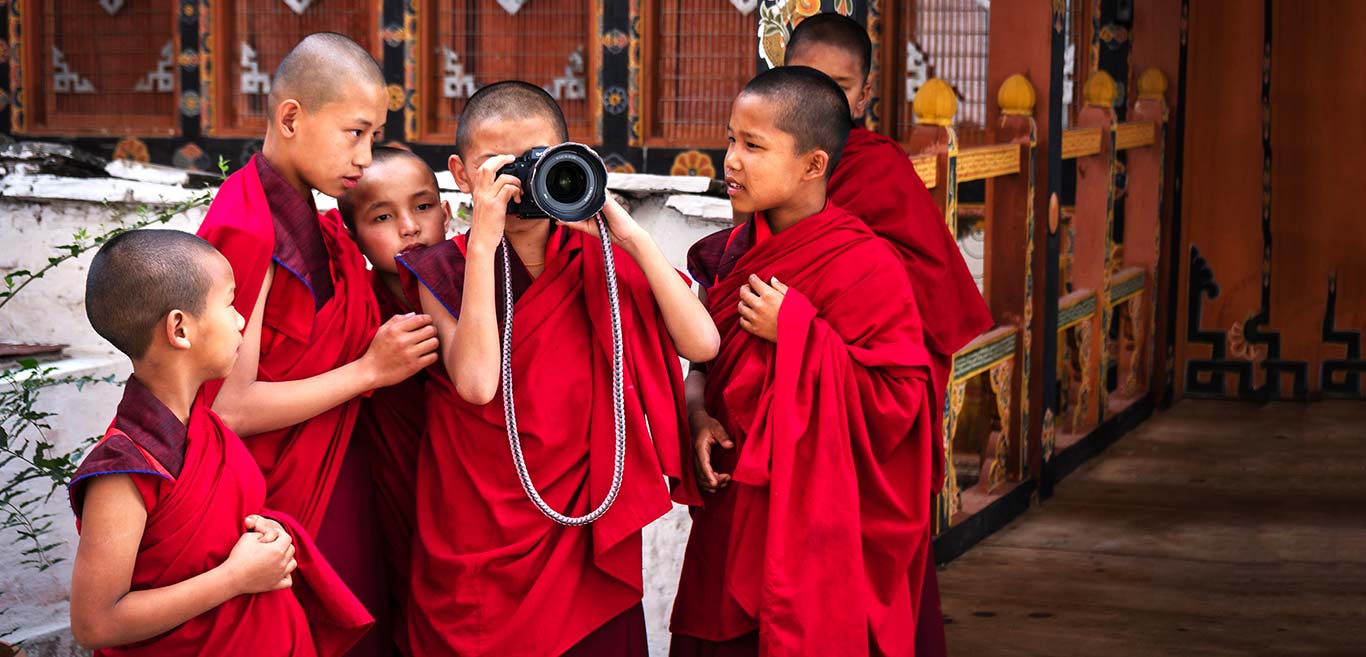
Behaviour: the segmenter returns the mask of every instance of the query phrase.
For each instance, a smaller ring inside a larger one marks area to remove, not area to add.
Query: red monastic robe
[[[994,325],[991,314],[973,280],[953,235],[949,232],[940,211],[901,146],[889,138],[860,127],[853,128],[829,184],[829,201],[863,220],[875,233],[891,242],[901,255],[924,325],[924,341],[931,357],[934,418],[941,418],[952,355]],[[944,460],[943,449],[934,450],[933,477],[929,482],[935,494],[943,488]],[[943,428],[938,420],[934,424],[935,439],[940,441]]]
[[[138,381],[130,377],[115,418],[103,440],[86,456],[68,490],[79,530],[86,484],[94,477],[111,474],[131,474],[147,506],[147,520],[132,576],[131,591],[167,587],[221,566],[245,530],[244,518],[256,513],[279,521],[293,537],[298,566],[290,589],[236,597],[158,637],[132,645],[96,651],[96,655],[144,655],[150,657],[226,655],[330,657],[341,654],[361,636],[372,619],[318,552],[307,531],[288,515],[265,508],[266,484],[248,450],[209,408],[207,397],[201,390],[191,409],[188,428]]]
[[[407,642],[406,610],[409,588],[412,537],[415,525],[415,487],[418,457],[426,432],[425,388],[428,374],[424,371],[395,385],[375,390],[370,397],[362,401],[356,425],[356,437],[368,446],[370,472],[374,480],[377,514],[381,531],[385,569],[394,622],[394,640],[403,654],[408,655]],[[382,320],[410,312],[410,307],[397,298],[376,274],[373,287]]]
[[[335,211],[319,216],[298,193],[273,192],[269,200],[262,179],[278,189],[277,175],[259,154],[249,164],[228,178],[218,192],[197,234],[215,246],[231,263],[237,286],[235,306],[244,317],[250,317],[270,264],[278,265],[265,307],[261,338],[258,381],[302,380],[334,369],[362,357],[378,327],[379,315],[363,257]],[[268,504],[293,515],[312,533],[318,533],[351,438],[360,402],[357,398],[294,426],[244,438],[267,481]],[[209,385],[211,401],[221,387],[220,381]]]
[[[616,252],[625,352],[625,403],[628,437],[623,484],[613,507],[591,527],[561,527],[536,509],[519,484],[508,442],[501,394],[482,407],[463,401],[440,363],[431,370],[427,399],[429,438],[418,461],[417,516],[409,624],[413,654],[479,656],[644,655],[641,528],[671,509],[664,477],[682,478],[690,451],[679,448],[687,434],[680,363],[643,273],[627,254]],[[611,483],[615,446],[611,388],[611,333],[601,248],[596,239],[559,227],[550,234],[544,272],[534,280],[513,253],[515,308],[512,363],[521,438],[530,475],[549,506],[568,515],[582,515],[599,505]],[[463,235],[434,246],[405,252],[398,257],[410,297],[416,299],[418,284],[426,287],[454,317],[459,318],[465,266]],[[496,269],[498,313],[502,313],[501,254]]]
[[[708,366],[706,405],[735,441],[737,447],[712,455],[718,470],[733,473],[733,483],[696,508],[672,622],[676,654],[744,654],[746,650],[716,650],[731,640],[763,655],[865,655],[913,655],[914,616],[920,593],[907,575],[926,560],[931,440],[927,358],[913,291],[895,252],[852,215],[830,204],[825,210],[769,237],[763,217],[701,240],[690,255],[694,275],[707,286],[708,304],[722,337],[720,354]],[[767,281],[774,276],[791,287],[780,311],[776,346],[739,328],[738,295],[752,273]]]

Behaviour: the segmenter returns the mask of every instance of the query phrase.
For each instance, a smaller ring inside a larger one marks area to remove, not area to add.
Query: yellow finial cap
[[[916,93],[913,102],[913,111],[918,123],[923,124],[950,127],[957,110],[957,103],[956,94],[948,83],[939,78],[932,78],[924,83]]]
[[[1117,90],[1115,81],[1108,73],[1102,70],[1098,70],[1093,73],[1087,81],[1084,88],[1084,98],[1087,106],[1108,107],[1114,107],[1114,102],[1117,95]]]
[[[997,98],[1002,114],[1010,116],[1032,116],[1036,102],[1036,93],[1032,85],[1027,78],[1020,74],[1010,75],[999,88]]]
[[[1168,88],[1168,80],[1161,70],[1155,67],[1149,67],[1138,77],[1138,85],[1141,99],[1165,99],[1165,95]]]

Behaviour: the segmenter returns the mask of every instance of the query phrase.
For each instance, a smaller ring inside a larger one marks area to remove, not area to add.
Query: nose
[[[416,235],[420,232],[420,225],[412,215],[411,213],[406,212],[399,214],[399,225],[400,235],[404,237],[410,237]]]
[[[239,312],[234,309],[235,321],[237,331],[242,332],[245,328],[246,324],[246,320]]]
[[[363,169],[370,166],[372,159],[372,144],[365,140],[362,140],[358,147],[353,160],[353,164]]]
[[[736,151],[735,145],[732,143],[727,149],[723,164],[726,170],[730,170],[733,171],[741,169],[738,156],[735,151]]]

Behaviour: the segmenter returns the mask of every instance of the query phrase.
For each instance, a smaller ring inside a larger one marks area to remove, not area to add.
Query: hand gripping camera
[[[519,215],[525,218],[551,218],[568,222],[582,221],[597,215],[605,205],[607,172],[603,161],[595,151],[583,144],[567,142],[556,146],[533,148],[499,170],[499,175],[510,174],[520,179],[523,191],[522,201],[510,201],[506,213]]]

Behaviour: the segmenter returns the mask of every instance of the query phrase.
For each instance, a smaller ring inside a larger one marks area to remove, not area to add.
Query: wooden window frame
[[[415,133],[406,136],[410,142],[431,145],[448,145],[453,148],[458,119],[451,121],[449,130],[435,128],[432,124],[441,122],[435,117],[442,99],[438,93],[441,68],[436,48],[439,44],[439,5],[442,0],[409,0],[418,4],[417,33],[412,47],[418,52],[410,65],[415,67],[412,89],[416,107]],[[601,145],[603,141],[603,120],[601,86],[602,47],[599,35],[604,0],[591,0],[588,4],[587,18],[584,26],[585,48],[585,85],[589,114],[586,129],[577,131],[570,125],[569,140],[593,146]],[[429,16],[436,17],[426,20],[421,19]]]
[[[16,130],[17,134],[37,136],[124,136],[130,134],[144,136],[177,136],[181,132],[180,109],[181,88],[178,63],[175,69],[173,95],[176,101],[172,112],[166,116],[130,115],[119,113],[88,115],[63,119],[61,113],[52,110],[56,95],[51,86],[50,67],[44,65],[45,57],[48,62],[53,44],[44,39],[53,18],[48,2],[25,2],[20,24],[24,36],[19,54],[23,75],[22,87],[13,91],[24,94],[26,120],[23,130]],[[179,3],[174,0],[162,0],[171,7],[168,26],[175,54],[180,52]]]
[[[220,138],[263,138],[266,130],[265,122],[258,126],[250,117],[243,119],[238,117],[232,106],[232,97],[235,86],[233,81],[240,73],[237,52],[238,42],[235,23],[235,11],[240,5],[238,0],[200,0],[200,21],[210,20],[210,38],[214,46],[212,69],[215,78],[211,82],[204,77],[211,69],[201,64],[201,87],[203,91],[203,103],[211,108],[201,128],[206,136]],[[384,0],[367,0],[365,4],[369,18],[366,36],[372,41],[368,50],[382,68],[384,44],[382,22]],[[393,131],[394,126],[386,126],[386,133]],[[203,27],[201,22],[201,43],[203,40]]]
[[[681,143],[676,139],[665,136],[655,136],[659,111],[656,91],[659,76],[657,68],[661,58],[661,41],[655,28],[660,9],[658,4],[663,0],[641,0],[640,5],[640,32],[641,60],[639,85],[641,106],[638,110],[641,124],[641,145],[650,148],[685,149],[726,149],[729,141],[723,136],[717,140],[698,140]],[[752,46],[751,60],[757,71],[758,63],[758,37],[757,33],[751,38]],[[686,3],[691,0],[679,0]]]

